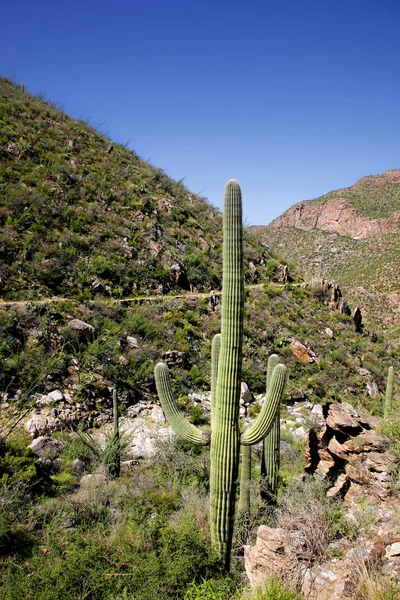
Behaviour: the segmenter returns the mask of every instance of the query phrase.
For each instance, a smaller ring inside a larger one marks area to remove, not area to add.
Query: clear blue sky
[[[329,0],[233,1],[127,0],[6,0],[2,3],[0,46],[1,74],[25,83],[30,92],[44,92],[48,98],[63,105],[73,117],[88,117],[115,141],[128,142],[139,155],[178,179],[186,176],[185,183],[194,192],[201,192],[215,205],[221,207],[224,182],[230,178],[239,179],[243,189],[245,218],[249,224],[266,224],[296,202],[318,196],[333,189],[349,186],[362,176],[400,167],[400,0]]]

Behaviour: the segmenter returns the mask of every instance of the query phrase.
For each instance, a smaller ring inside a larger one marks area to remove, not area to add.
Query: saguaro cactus
[[[273,425],[276,411],[281,399],[286,377],[286,369],[282,364],[275,365],[263,407],[255,423],[240,436],[239,427],[239,412],[242,360],[244,293],[241,190],[238,182],[230,179],[225,188],[223,226],[223,281],[221,319],[221,334],[214,337],[212,348],[212,360],[211,403],[212,407],[211,432],[201,431],[186,421],[178,409],[173,395],[167,366],[162,362],[155,366],[155,377],[158,394],[167,419],[179,437],[196,444],[208,444],[211,440],[210,459],[210,515],[212,543],[223,561],[227,570],[229,570],[234,517],[236,485],[238,470],[240,444],[250,446],[262,440]]]
[[[390,418],[392,409],[393,388],[393,384],[394,372],[393,366],[390,366],[388,370],[387,384],[386,389],[385,401],[384,412],[384,419]]]
[[[278,475],[280,463],[280,405],[278,405],[271,429],[263,441],[263,449],[261,465],[261,475],[263,476],[266,489],[262,489],[261,494],[266,503],[275,504],[278,486]],[[279,363],[279,359],[277,355],[271,355],[268,364],[266,387],[268,391],[273,370],[275,366]]]
[[[244,514],[249,513],[250,509],[250,488],[249,484],[251,479],[252,457],[252,446],[242,446],[241,476],[240,479],[240,493],[238,507],[238,514]]]

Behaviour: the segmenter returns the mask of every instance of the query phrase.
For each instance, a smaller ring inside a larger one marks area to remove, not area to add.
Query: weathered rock
[[[131,336],[127,336],[126,339],[127,344],[129,348],[134,349],[140,348],[139,342],[138,341],[135,337]]]
[[[316,355],[308,348],[303,344],[294,338],[292,338],[289,345],[294,355],[301,361],[305,363],[311,363],[315,361]]]
[[[53,391],[46,395],[41,397],[41,401],[40,399],[41,404],[45,405],[54,404],[58,402],[60,402],[64,399],[64,395],[63,394],[60,390],[53,390]]]
[[[360,308],[356,306],[352,311],[351,314],[351,319],[353,323],[354,329],[357,333],[362,331],[362,316]]]
[[[337,309],[340,314],[344,314],[349,316],[351,315],[351,311],[347,302],[344,298],[341,298],[338,303],[337,308]]]
[[[247,576],[251,584],[263,583],[266,577],[267,572],[269,577],[274,576],[281,578],[293,568],[293,564],[288,543],[288,532],[284,529],[268,527],[262,524],[258,529],[256,545],[254,547],[248,546],[244,546],[245,567]]]
[[[326,422],[329,427],[335,431],[352,433],[354,435],[355,432],[362,430],[362,427],[357,419],[355,415],[358,414],[354,411],[351,415],[351,411],[345,410],[343,405],[336,404],[332,404],[329,408],[329,412],[327,417]]]
[[[68,322],[68,327],[69,329],[79,331],[85,334],[88,338],[92,338],[94,336],[95,332],[95,328],[91,325],[79,319],[73,319]]]
[[[44,457],[53,460],[58,457],[62,449],[62,444],[57,440],[51,437],[47,436],[40,436],[31,443],[29,447],[34,455],[40,458]]]
[[[130,459],[149,458],[154,454],[156,446],[156,440],[169,441],[173,439],[174,435],[170,427],[157,429],[148,426],[143,418],[137,417],[133,419],[127,418],[122,418],[120,422],[120,428],[125,434],[128,440],[127,454]]]
[[[253,397],[249,389],[247,384],[244,382],[241,383],[240,403],[243,407],[243,405],[249,404],[253,401]]]
[[[151,411],[150,416],[150,417],[154,422],[162,425],[165,424],[166,420],[164,413],[161,407],[162,406],[155,405]]]
[[[369,378],[366,384],[366,388],[369,395],[372,399],[375,399],[379,394],[379,389],[375,381],[370,378]]]
[[[308,436],[308,430],[302,426],[294,430],[292,434],[294,439],[297,441],[304,441]]]
[[[171,350],[168,351],[162,354],[162,358],[165,363],[170,367],[180,366],[184,363],[184,359],[185,353]]]

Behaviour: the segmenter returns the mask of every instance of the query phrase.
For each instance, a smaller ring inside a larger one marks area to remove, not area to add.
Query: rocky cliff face
[[[398,276],[400,224],[400,169],[393,169],[381,174],[362,178],[351,187],[333,191],[317,199],[297,203],[265,228],[257,228],[261,239],[276,253],[297,265],[305,280],[311,281],[317,277],[335,281],[342,287],[351,303],[359,304],[367,320],[384,328],[400,323],[398,307],[400,284]]]
[[[354,239],[363,239],[380,237],[398,230],[400,219],[400,211],[395,211],[387,218],[378,218],[372,219],[362,215],[347,197],[346,190],[338,190],[332,194],[332,197],[326,197],[313,201],[308,201],[297,203],[282,215],[273,221],[270,226],[275,228],[292,227],[309,231],[315,229],[350,237]],[[397,184],[400,180],[400,170],[387,171],[379,176],[367,176],[357,181],[351,191],[360,192],[369,191],[377,187],[376,193],[382,192],[387,188]]]
[[[359,212],[344,198],[338,197],[322,203],[312,201],[299,203],[295,205],[271,223],[271,227],[294,227],[305,230],[317,229],[357,239],[374,238],[397,231],[400,220],[400,213],[396,212],[391,219],[370,219],[360,216]]]
[[[277,228],[286,227],[293,227],[309,231],[315,229],[350,237],[356,239],[375,238],[398,230],[400,219],[400,211],[394,211],[388,218],[370,218],[361,214],[349,197],[349,190],[353,194],[379,194],[391,189],[400,183],[400,169],[386,171],[381,175],[364,177],[356,182],[352,188],[335,191],[317,200],[297,203],[282,215],[273,221],[270,226]]]

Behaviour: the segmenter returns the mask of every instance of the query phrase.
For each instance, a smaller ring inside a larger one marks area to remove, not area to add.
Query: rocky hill
[[[222,224],[220,213],[203,198],[189,192],[182,183],[172,180],[161,170],[140,159],[137,154],[111,140],[83,122],[69,118],[64,111],[26,92],[22,87],[0,77],[0,297],[13,300],[42,297],[60,296],[87,299],[97,296],[121,297],[152,293],[166,293],[172,290],[207,290],[220,287]],[[261,276],[265,250],[248,234],[246,247],[247,255],[246,265],[248,280],[254,282]]]
[[[306,279],[323,278],[336,281],[343,287],[347,296],[360,305],[366,318],[385,327],[400,324],[399,300],[400,282],[398,275],[400,226],[400,170],[389,170],[380,175],[364,177],[349,188],[334,191],[314,200],[301,202],[295,205],[265,228],[258,228],[265,243],[287,258],[296,262]]]

